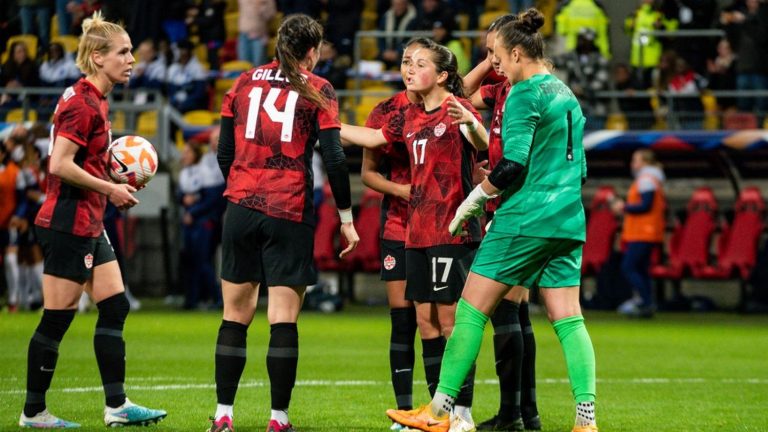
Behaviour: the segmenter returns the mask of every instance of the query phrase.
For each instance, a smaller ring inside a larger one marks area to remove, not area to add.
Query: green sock
[[[481,345],[485,326],[489,318],[463,299],[459,299],[455,317],[455,325],[451,336],[448,340],[444,353],[437,392],[443,393],[455,398],[459,393],[467,375],[472,367],[478,355]]]
[[[584,324],[584,317],[579,315],[565,318],[554,322],[553,327],[560,341],[564,353],[572,390],[576,403],[587,402],[594,402],[596,393],[595,356],[591,340]]]

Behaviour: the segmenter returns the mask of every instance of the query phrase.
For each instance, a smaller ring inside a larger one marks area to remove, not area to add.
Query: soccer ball
[[[128,184],[137,188],[142,186],[149,182],[157,172],[158,162],[157,152],[151,143],[145,139],[139,136],[124,136],[114,141],[109,147],[110,159],[108,173],[112,180],[118,183]]]

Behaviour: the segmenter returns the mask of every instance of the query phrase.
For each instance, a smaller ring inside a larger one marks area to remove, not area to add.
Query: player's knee
[[[101,320],[108,319],[109,321],[113,321],[122,325],[125,321],[130,309],[130,304],[124,292],[112,296],[97,303],[97,307],[99,311],[99,319]]]

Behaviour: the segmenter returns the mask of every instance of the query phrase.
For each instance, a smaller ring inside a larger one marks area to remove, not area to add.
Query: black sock
[[[422,353],[426,379],[430,396],[433,397],[436,390],[439,379],[441,364],[445,347],[446,341],[443,336],[431,339],[422,339]]]
[[[476,369],[476,365],[473,364],[467,375],[458,395],[455,402],[455,405],[467,407],[472,407],[474,383]]]
[[[224,405],[233,405],[239,382],[246,363],[246,343],[248,326],[237,322],[222,320],[218,333],[215,357],[215,375],[217,398],[217,403]]]
[[[523,302],[520,306],[520,323],[522,328],[524,351],[523,349],[521,393],[521,405],[523,417],[528,420],[538,415],[536,399],[535,360],[536,356],[536,343],[532,325],[529,316],[529,302]]]
[[[413,403],[412,391],[413,383],[413,369],[415,361],[414,340],[417,328],[415,307],[395,308],[390,310],[391,322],[391,330],[389,356],[390,360],[391,378],[395,394],[398,410],[411,410]]]
[[[519,320],[519,305],[506,299],[502,299],[491,318],[494,329],[494,345],[496,368],[496,373],[499,378],[500,398],[499,416],[505,420],[513,420],[521,417],[521,374],[523,351],[523,339],[521,327]]]
[[[99,312],[93,341],[94,349],[105,393],[106,405],[112,408],[116,408],[124,404],[126,398],[124,389],[125,373],[125,344],[123,338],[123,330],[125,321],[131,306],[123,292],[96,303]]]
[[[287,411],[291,398],[292,390],[295,384],[296,379],[299,347],[297,325],[296,323],[277,323],[271,325],[271,332],[267,357],[267,368],[271,386],[271,409]]]
[[[23,413],[28,417],[32,417],[46,409],[45,395],[50,386],[58,356],[58,346],[75,316],[75,310],[53,310],[45,309],[40,322],[29,344],[27,362],[28,366],[27,373],[27,386],[26,400]]]

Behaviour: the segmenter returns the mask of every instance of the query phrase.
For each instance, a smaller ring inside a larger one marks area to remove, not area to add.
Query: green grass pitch
[[[710,314],[661,315],[652,321],[627,321],[611,313],[586,313],[587,324],[596,349],[598,378],[598,423],[603,431],[768,431],[768,317]],[[388,354],[389,320],[386,308],[353,307],[339,314],[304,313],[299,321],[300,353],[298,379],[289,415],[299,431],[387,431],[390,424],[383,413],[395,400],[389,383]],[[215,406],[213,354],[220,314],[153,311],[131,313],[126,326],[127,356],[127,393],[134,402],[169,411],[168,419],[153,428],[170,431],[205,431]],[[97,314],[93,312],[77,317],[61,346],[59,362],[47,402],[52,413],[83,424],[83,430],[102,430],[103,397],[92,347],[92,334]],[[0,430],[15,430],[24,397],[27,344],[40,316],[24,312],[16,315],[0,314]],[[545,431],[571,431],[573,408],[562,352],[549,323],[539,314],[533,322],[537,338],[538,403]],[[258,313],[249,331],[247,364],[235,405],[235,425],[237,432],[264,431],[269,415],[268,379],[264,360],[269,332],[265,313]],[[494,414],[499,399],[493,366],[491,332],[488,328],[479,360],[473,413],[477,422]],[[418,342],[414,400],[420,404],[428,400]]]

